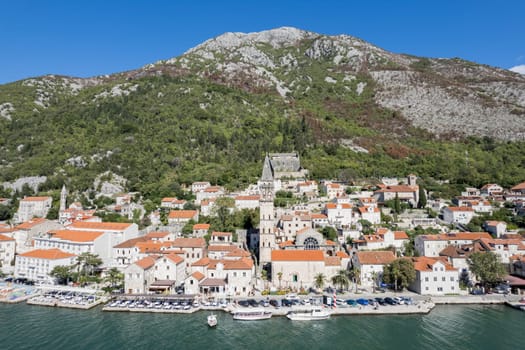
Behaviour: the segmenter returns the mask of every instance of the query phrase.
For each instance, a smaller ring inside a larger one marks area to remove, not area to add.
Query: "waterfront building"
[[[16,256],[14,278],[26,278],[33,281],[38,282],[53,283],[53,278],[48,274],[57,266],[69,266],[75,263],[77,255],[65,252],[56,248],[51,249],[37,249],[25,252]]]
[[[15,255],[16,243],[15,239],[4,234],[0,234],[0,270],[4,272],[4,273],[9,272],[11,265],[15,259]]]
[[[382,281],[383,270],[384,266],[392,262],[397,258],[392,251],[358,251],[353,254],[351,263],[353,268],[359,270],[360,276],[360,282],[362,286],[369,287],[377,286],[378,281]]]
[[[151,292],[171,294],[175,294],[176,287],[182,284],[186,276],[185,272],[184,259],[175,254],[167,254],[165,255],[149,255],[131,264],[124,269],[124,275],[125,291],[130,294],[143,294]]]
[[[416,272],[416,279],[410,284],[409,289],[419,294],[426,295],[436,295],[455,294],[459,293],[459,280],[458,269],[449,264],[445,258],[415,257],[410,259],[413,261]]]
[[[206,256],[206,242],[204,238],[176,238],[171,245],[172,248],[179,250],[184,251],[184,258],[186,265],[187,269],[195,262]]]

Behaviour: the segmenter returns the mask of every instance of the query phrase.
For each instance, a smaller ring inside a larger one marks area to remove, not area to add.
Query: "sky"
[[[512,67],[525,73],[525,1],[450,0],[364,1],[345,0],[293,1],[279,0],[249,1],[217,0],[213,1],[141,0],[0,0],[0,84],[40,75],[51,74],[85,77],[114,73],[137,68],[147,64],[177,56],[206,40],[226,32],[255,32],[285,26],[290,26],[329,35],[346,34],[358,37],[389,51],[420,56],[445,58],[458,57],[480,63],[507,69]]]

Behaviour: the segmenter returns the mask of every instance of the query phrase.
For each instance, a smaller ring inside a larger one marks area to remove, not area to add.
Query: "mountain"
[[[525,77],[516,73],[459,59],[435,59],[392,53],[349,35],[331,36],[285,27],[257,33],[227,33],[198,45],[179,57],[150,64],[136,70],[85,79],[50,75],[0,85],[0,180],[11,181],[23,176],[44,175],[47,179],[40,189],[57,189],[67,180],[70,187],[83,191],[90,189],[94,178],[108,169],[128,179],[127,187],[155,198],[177,191],[177,184],[206,179],[235,188],[255,180],[259,174],[264,152],[297,150],[305,164],[317,178],[336,177],[347,180],[386,175],[406,175],[410,170],[424,177],[476,184],[486,181],[515,182],[525,179],[525,156],[521,150],[525,136]]]

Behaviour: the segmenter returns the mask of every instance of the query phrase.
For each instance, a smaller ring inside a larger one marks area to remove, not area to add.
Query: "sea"
[[[202,311],[190,314],[135,313],[125,312],[104,312],[98,307],[88,311],[17,304],[0,304],[0,350],[17,349],[168,349],[273,349],[398,349],[407,350],[433,349],[517,350],[525,349],[525,312],[502,305],[439,305],[427,315],[338,316],[322,321],[291,321],[284,317],[275,317],[262,321],[233,321],[231,314],[218,312],[218,327],[211,329],[206,324],[208,312]]]

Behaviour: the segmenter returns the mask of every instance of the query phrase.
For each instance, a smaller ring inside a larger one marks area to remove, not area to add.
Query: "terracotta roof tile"
[[[34,196],[30,197],[26,197],[21,200],[21,201],[28,202],[48,201],[48,200],[52,199],[52,197],[46,196]]]
[[[325,257],[325,266],[340,266],[341,264],[341,259],[337,256],[328,256],[330,257]]]
[[[433,271],[433,266],[438,262],[439,262],[444,265],[446,271],[457,271],[457,269],[455,268],[447,262],[447,258],[445,257],[432,258],[430,257],[413,257],[412,260],[413,261],[415,270],[420,271]]]
[[[20,230],[28,230],[34,227],[35,226],[43,223],[46,222],[46,219],[42,218],[32,218],[34,219],[25,222],[15,227],[15,229]]]
[[[197,210],[173,210],[169,212],[169,214],[168,218],[171,219],[190,219],[194,218],[197,214],[198,213]]]
[[[361,265],[384,265],[390,263],[396,259],[395,255],[390,251],[356,251],[357,258]]]
[[[324,261],[324,253],[320,250],[273,250],[271,253],[271,260],[274,261]]]
[[[52,248],[54,249],[38,249],[30,251],[20,254],[20,256],[34,258],[50,260],[62,259],[74,257],[77,255],[69,253],[68,253],[56,248]]]
[[[0,234],[0,241],[15,241],[15,239],[2,234]]]
[[[206,246],[206,242],[204,238],[178,238],[173,241],[172,246],[176,248],[203,248]]]
[[[158,257],[156,256],[148,256],[135,262],[136,265],[140,267],[144,270],[146,270],[152,267],[155,263]]]
[[[196,272],[193,272],[191,276],[198,280],[199,281],[205,278],[205,275],[198,271],[194,271]]]
[[[193,225],[193,230],[209,230],[210,226],[210,224],[200,223],[201,224],[197,224]]]
[[[96,239],[104,234],[104,232],[96,231],[86,231],[64,230],[57,230],[48,232],[55,238],[67,241],[76,242],[92,242],[96,240]]]
[[[67,227],[70,229],[83,230],[88,229],[86,230],[117,231],[123,231],[129,228],[133,223],[127,223],[105,222],[85,222],[81,221],[79,222],[75,222]]]

